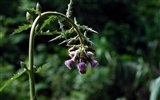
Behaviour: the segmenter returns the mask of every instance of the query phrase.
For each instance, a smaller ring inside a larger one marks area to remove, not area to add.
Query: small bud
[[[21,67],[26,69],[28,71],[27,65],[22,61],[20,61],[20,65]]]
[[[40,4],[38,3],[40,2],[37,2],[36,9],[37,10],[40,12],[41,12],[42,8]]]
[[[32,17],[30,13],[28,12],[26,12],[26,19],[31,22],[32,22]]]
[[[88,51],[87,54],[88,57],[92,58],[94,54],[93,53],[93,52]]]
[[[26,66],[26,64],[22,61],[20,61],[20,66],[23,68],[27,67]]]

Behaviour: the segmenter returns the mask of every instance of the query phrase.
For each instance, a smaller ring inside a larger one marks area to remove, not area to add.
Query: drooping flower
[[[86,63],[89,62],[90,62],[92,68],[96,67],[99,63],[97,62],[99,61],[93,60],[94,52],[96,51],[92,48],[87,46],[82,47],[79,45],[75,45],[71,47],[68,51],[69,55],[71,58],[70,60],[65,61],[65,65],[70,69],[71,69],[73,63],[76,62],[77,62],[77,68],[80,74],[85,74],[86,72],[86,67],[87,67]]]
[[[90,63],[92,68],[97,67],[95,66],[99,65],[98,61],[94,60],[91,60]]]
[[[80,74],[85,74],[86,72],[86,64],[83,62],[81,62],[77,64],[77,68],[78,68]]]
[[[65,61],[65,64],[70,70],[74,61],[71,59]]]

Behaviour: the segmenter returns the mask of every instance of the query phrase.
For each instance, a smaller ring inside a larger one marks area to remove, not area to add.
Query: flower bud
[[[41,13],[42,8],[40,4],[39,3],[38,1],[36,5],[36,10],[40,11]]]
[[[32,17],[30,13],[28,12],[26,12],[26,19],[31,22],[32,22]]]
[[[94,54],[92,53],[94,52],[88,51],[87,54],[88,57],[92,58]]]
[[[27,67],[26,66],[26,64],[22,61],[20,61],[20,66],[23,68]]]

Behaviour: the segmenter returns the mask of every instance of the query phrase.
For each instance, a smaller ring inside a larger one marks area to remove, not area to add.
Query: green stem
[[[35,28],[39,21],[43,19],[45,17],[53,15],[54,16],[59,16],[66,19],[75,29],[79,37],[80,41],[80,42],[83,46],[83,42],[82,35],[76,24],[74,24],[74,22],[69,18],[65,15],[61,13],[49,11],[47,12],[45,12],[43,13],[35,19],[32,25],[30,33],[29,44],[29,77],[30,93],[30,99],[33,100],[37,100],[36,96],[35,87],[35,78],[34,74],[35,74],[33,65],[34,59],[34,40],[36,35],[35,34]]]

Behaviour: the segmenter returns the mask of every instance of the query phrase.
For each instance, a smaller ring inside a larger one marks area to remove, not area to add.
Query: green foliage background
[[[36,74],[36,89],[39,100],[115,100],[160,100],[160,83],[159,79],[160,73],[160,0],[73,0],[73,16],[76,16],[79,23],[84,24],[98,31],[98,35],[94,34],[90,34],[91,39],[97,44],[96,51],[96,58],[99,62],[99,66],[94,69],[88,67],[86,75],[79,75],[75,66],[72,70],[68,70],[64,63],[65,60],[69,59],[66,46],[64,45],[56,46],[59,41],[48,43],[48,40],[54,37],[48,36],[40,36],[36,37],[35,50],[35,66],[41,66],[47,62],[47,66],[43,70]],[[20,34],[10,36],[11,33],[19,26],[27,22],[25,18],[25,8],[35,7],[37,1],[42,5],[42,12],[49,10],[52,11],[57,11],[65,13],[69,0],[19,0],[14,0],[10,1],[6,0],[1,0],[0,5],[1,8],[0,13],[0,86],[3,86],[4,82],[10,78],[13,74],[18,72],[20,68],[19,62],[22,61],[28,62],[28,44],[29,30],[25,31]],[[0,98],[3,100],[29,100],[28,75],[24,74],[1,92],[0,93]],[[53,25],[49,27],[57,29],[57,24]]]

